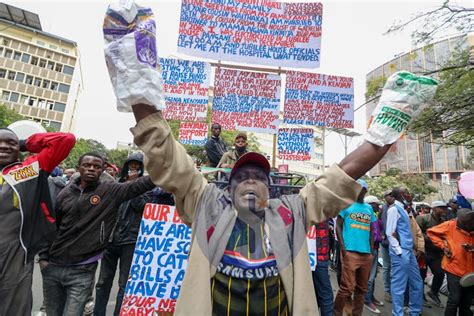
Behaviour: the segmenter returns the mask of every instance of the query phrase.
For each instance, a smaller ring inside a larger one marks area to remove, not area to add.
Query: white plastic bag
[[[417,76],[405,71],[401,71],[393,74],[388,78],[384,86],[379,102],[371,116],[370,123],[365,139],[370,142],[377,145],[382,146],[393,143],[398,140],[408,125],[415,117],[419,115],[429,102],[433,99],[438,85],[437,81],[431,78],[423,76]]]
[[[131,112],[131,105],[141,103],[153,106],[160,110],[165,108],[161,73],[157,68],[158,58],[156,46],[156,27],[152,11],[148,8],[141,7],[130,1],[123,1],[119,4],[111,4],[106,13],[103,26],[105,45],[104,51],[107,66],[117,100],[117,109],[122,112]]]

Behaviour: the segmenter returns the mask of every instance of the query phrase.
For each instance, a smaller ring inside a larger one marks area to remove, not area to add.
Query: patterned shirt
[[[325,261],[329,260],[329,225],[328,221],[332,219],[330,219],[315,225],[316,231],[315,229],[316,235],[316,243],[317,251],[316,249],[317,256],[317,260],[320,261]]]

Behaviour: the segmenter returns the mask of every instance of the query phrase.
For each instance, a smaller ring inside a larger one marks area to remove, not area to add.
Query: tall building
[[[0,103],[15,110],[28,119],[34,120],[59,131],[73,131],[74,116],[80,85],[80,71],[78,71],[78,51],[76,42],[43,31],[38,15],[0,2],[0,90],[1,98]]]
[[[443,146],[441,135],[430,135],[429,139],[423,138],[418,135],[407,135],[397,141],[388,154],[371,171],[371,175],[377,176],[392,168],[400,169],[404,173],[421,173],[429,175],[434,180],[447,180],[456,178],[462,172],[466,171],[466,167],[468,160],[469,152],[464,146]],[[446,39],[398,56],[368,73],[366,77],[367,87],[379,80],[383,80],[398,70],[405,70],[415,73],[419,73],[437,70],[449,60],[455,50],[462,49],[469,49],[474,52],[474,34],[466,34]],[[366,108],[367,123],[378,101],[380,95],[380,91],[374,96],[370,96]]]

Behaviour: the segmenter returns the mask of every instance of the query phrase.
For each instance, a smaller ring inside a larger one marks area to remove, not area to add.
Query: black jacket
[[[222,138],[221,137],[217,138],[211,136],[205,145],[205,148],[209,162],[211,167],[216,167],[223,155],[227,150],[226,145]]]
[[[54,263],[62,265],[77,264],[98,254],[104,250],[106,246],[116,220],[117,210],[120,204],[152,189],[154,185],[149,177],[143,177],[135,181],[123,183],[111,182],[97,182],[87,187],[82,191],[79,185],[80,177],[60,192],[57,201],[56,213],[58,234],[49,249],[49,260]],[[43,254],[40,259],[48,259]]]

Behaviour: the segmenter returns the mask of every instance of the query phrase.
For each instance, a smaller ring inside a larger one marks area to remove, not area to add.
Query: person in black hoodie
[[[85,305],[90,294],[90,289],[93,285],[95,273],[98,262],[102,257],[117,218],[117,211],[120,204],[138,196],[154,188],[154,184],[149,177],[144,177],[123,183],[113,182],[104,182],[99,179],[105,167],[105,159],[98,153],[87,153],[80,157],[78,166],[80,177],[73,181],[60,192],[57,199],[56,214],[57,234],[48,251],[41,253],[39,262],[43,279],[43,292],[48,316],[65,315],[82,315]]]
[[[96,301],[94,309],[94,315],[106,315],[106,309],[117,266],[119,262],[119,278],[118,282],[119,288],[116,300],[114,315],[119,315],[125,288],[133,256],[135,245],[139,231],[142,216],[145,204],[152,201],[151,191],[124,202],[118,208],[118,218],[101,262],[100,274],[96,287]],[[119,178],[119,182],[127,182],[132,181],[143,176],[144,171],[143,156],[141,153],[132,153],[128,158],[124,164]]]

